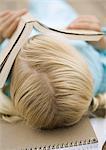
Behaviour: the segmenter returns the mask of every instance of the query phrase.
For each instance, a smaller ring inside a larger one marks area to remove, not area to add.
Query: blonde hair
[[[11,108],[13,111],[13,113],[7,109],[7,113],[11,116],[4,116],[4,119],[8,121],[9,119],[11,122],[14,120],[23,120],[32,127],[37,128],[52,128],[64,126],[69,126],[77,123],[88,110],[91,103],[92,97],[92,89],[93,91],[92,82],[92,78],[90,73],[88,67],[83,59],[83,57],[77,52],[75,48],[66,44],[60,40],[46,35],[38,35],[29,39],[25,44],[18,55],[15,62],[12,73],[11,86],[10,93],[11,91]],[[14,115],[15,119],[10,120]]]

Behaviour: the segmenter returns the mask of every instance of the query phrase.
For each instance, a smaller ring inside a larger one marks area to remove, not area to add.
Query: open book
[[[23,124],[24,123],[10,124],[6,123],[2,121],[0,121],[0,136],[1,134],[0,141],[0,150],[54,150],[52,149],[57,150],[99,150],[98,147],[98,140],[96,136],[88,118],[83,118],[80,122],[75,125],[71,127],[57,129],[51,130],[44,130],[34,129],[36,130],[31,129]]]
[[[59,35],[62,35],[70,39],[75,40],[95,41],[96,41],[100,40],[103,36],[103,33],[101,32],[92,31],[84,30],[59,30],[48,27],[40,22],[38,21],[29,14],[28,14],[24,16],[23,16],[17,29],[13,35],[9,43],[6,48],[1,51],[0,54],[0,87],[1,89],[4,85],[11,69],[15,59],[18,53],[23,45],[27,40],[29,37],[30,33],[31,33],[33,28],[34,28],[41,33],[45,34],[48,33],[55,33]]]

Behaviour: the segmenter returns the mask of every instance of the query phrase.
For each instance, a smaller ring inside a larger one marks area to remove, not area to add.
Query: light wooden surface
[[[88,14],[95,15],[100,19],[103,26],[105,25],[106,27],[106,0],[65,0],[67,1],[76,9],[79,14]],[[28,7],[28,1],[30,0],[0,0],[0,11],[1,11],[5,9],[19,9],[23,8]],[[44,1],[46,0],[41,0]],[[50,0],[52,1],[54,0]]]
[[[0,0],[0,11],[8,9],[15,10],[26,8],[28,7],[28,0]]]
[[[94,118],[90,119],[90,121],[92,125],[98,139],[99,143],[99,150],[102,150],[102,147],[104,143],[106,140],[106,118]]]

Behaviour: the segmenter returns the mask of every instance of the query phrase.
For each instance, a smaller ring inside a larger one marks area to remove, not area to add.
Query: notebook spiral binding
[[[74,142],[70,142],[69,144],[69,142],[60,144],[56,144],[52,145],[44,146],[32,148],[26,148],[20,150],[53,150],[54,149],[56,150],[59,149],[57,150],[61,149],[70,148],[74,147],[87,145],[94,144],[98,143],[98,140],[94,138],[94,139],[85,140],[81,141],[77,142],[79,141]]]

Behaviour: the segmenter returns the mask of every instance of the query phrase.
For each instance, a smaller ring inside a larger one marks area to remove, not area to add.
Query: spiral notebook
[[[0,150],[54,150],[52,149],[57,150],[99,150],[98,147],[98,140],[96,136],[88,118],[83,118],[79,123],[71,127],[65,128],[56,129],[52,130],[40,130],[38,129],[34,130],[26,126],[22,123],[13,124],[9,124],[2,121],[0,121]]]
[[[28,40],[29,36],[32,31],[33,27],[34,28],[38,31],[43,34],[52,33],[54,33],[60,36],[62,35],[69,39],[76,40],[94,41],[96,41],[100,40],[103,36],[104,34],[101,32],[92,31],[84,30],[61,30],[51,28],[38,21],[29,14],[28,14],[24,16],[23,16],[19,25],[16,31],[12,37],[9,43],[6,48],[1,51],[0,54],[0,87],[1,89],[4,85],[11,69],[15,59],[17,55],[24,43]]]

